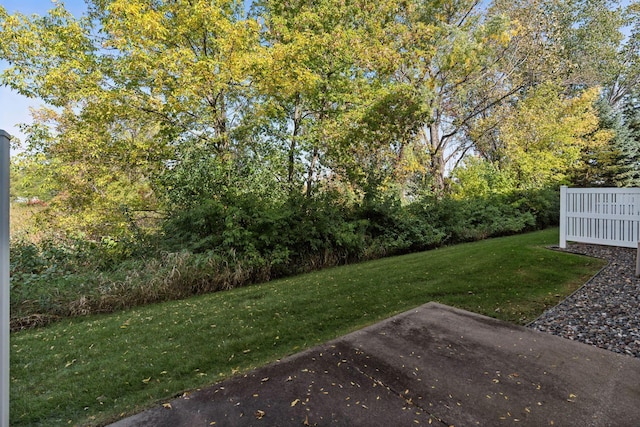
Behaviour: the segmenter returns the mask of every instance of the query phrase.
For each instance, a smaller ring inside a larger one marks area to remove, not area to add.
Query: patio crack
[[[429,424],[433,426],[432,421],[439,423],[444,426],[451,426],[452,424],[447,422],[437,415],[433,413],[427,408],[419,404],[406,396],[404,392],[402,392],[386,384],[382,381],[365,372],[361,369],[356,364],[350,363],[350,364],[355,371],[377,384],[385,388],[405,401],[407,404],[419,409],[425,413],[429,418]]]

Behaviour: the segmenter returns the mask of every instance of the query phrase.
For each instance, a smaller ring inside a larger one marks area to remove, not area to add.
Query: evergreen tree
[[[592,187],[597,186],[604,187],[625,186],[632,175],[628,157],[633,156],[629,149],[629,131],[625,125],[621,114],[613,108],[602,98],[595,103],[599,119],[597,132],[609,132],[611,136],[610,142],[596,150],[585,150],[583,154],[583,167],[576,171],[572,180],[573,184],[584,187]]]
[[[621,142],[620,147],[624,156],[623,161],[626,169],[621,175],[623,186],[640,186],[640,101],[636,92],[626,98],[622,114],[626,133],[626,138]]]

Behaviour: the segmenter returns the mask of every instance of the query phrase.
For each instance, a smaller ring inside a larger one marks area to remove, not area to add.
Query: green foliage
[[[594,104],[599,94],[598,88],[587,90],[572,98],[562,94],[559,87],[555,84],[545,83],[529,90],[513,110],[511,115],[499,124],[502,160],[500,166],[502,170],[507,171],[514,177],[519,189],[538,189],[567,182],[576,170],[587,167],[589,160],[606,148],[608,143],[613,137],[613,132],[607,129],[599,129],[599,120]]]
[[[436,205],[437,220],[447,232],[445,242],[450,243],[480,240],[488,237],[512,234],[535,228],[535,218],[531,212],[522,212],[502,197],[495,196],[485,199],[481,198],[456,200],[452,199],[443,200]]]
[[[510,171],[502,171],[493,163],[478,157],[470,157],[459,167],[455,168],[452,174],[452,180],[451,191],[452,197],[456,199],[481,198],[499,194],[507,194],[513,192],[517,187],[517,182],[511,175]]]
[[[494,2],[488,8],[473,0],[416,1],[260,0],[248,17],[242,3],[234,0],[206,1],[89,0],[87,16],[73,17],[60,2],[45,16],[10,15],[0,6],[0,58],[9,64],[0,81],[23,94],[41,99],[48,105],[34,113],[34,122],[26,128],[26,153],[14,165],[14,194],[33,193],[48,202],[38,224],[49,233],[39,241],[14,241],[13,286],[19,317],[45,313],[62,316],[102,311],[236,287],[302,271],[534,229],[557,222],[557,196],[550,188],[564,182],[633,182],[610,165],[637,169],[634,141],[616,143],[623,158],[618,163],[608,143],[624,134],[593,107],[602,84],[609,101],[628,93],[638,72],[624,64],[637,64],[637,5],[628,9],[634,30],[619,56],[621,14],[607,2]],[[633,104],[623,120],[633,132],[637,107]],[[602,17],[609,19],[599,35],[592,31]]]
[[[435,247],[441,243],[444,235],[441,224],[433,218],[432,207],[417,203],[402,207],[400,198],[396,192],[389,191],[375,193],[366,198],[359,210],[359,214],[366,222],[367,226],[365,230],[368,243],[365,254],[365,258],[374,258],[423,250]]]
[[[625,186],[640,186],[640,103],[638,99],[637,91],[633,91],[625,100],[623,106],[622,117],[616,116],[618,120],[616,123],[617,127],[616,140],[616,146],[622,155],[618,160],[618,164],[621,171],[620,175],[616,177],[620,183]]]
[[[595,104],[600,122],[594,133],[606,133],[611,135],[609,143],[601,147],[596,147],[583,151],[582,167],[577,168],[574,172],[571,181],[575,185],[583,187],[601,187],[632,186],[634,175],[634,159],[638,158],[638,151],[630,137],[629,129],[623,121],[622,114],[613,109],[605,99],[601,98]]]
[[[36,182],[51,202],[48,226],[64,233],[83,232],[97,242],[103,237],[130,238],[157,228],[160,218],[232,194],[242,197],[276,198],[281,207],[303,191],[309,197],[328,188],[344,188],[356,194],[399,188],[404,199],[417,187],[448,197],[447,169],[478,152],[490,163],[474,164],[472,159],[454,175],[454,197],[485,197],[524,188],[544,188],[583,174],[586,182],[603,180],[599,165],[612,162],[611,153],[601,149],[611,138],[596,129],[593,107],[598,85],[606,87],[610,103],[628,92],[637,73],[629,66],[637,57],[637,6],[628,7],[628,19],[608,1],[578,2],[494,2],[486,7],[475,1],[404,2],[361,0],[323,0],[318,2],[263,0],[254,3],[250,16],[241,3],[233,0],[183,2],[130,0],[90,0],[86,17],[73,17],[60,2],[45,16],[10,15],[0,7],[0,58],[10,64],[0,76],[1,82],[24,94],[44,100],[47,106],[34,113],[34,123],[25,128],[28,138],[18,191],[34,191]],[[634,29],[626,43],[618,31],[625,22]],[[408,227],[415,221],[387,212]],[[411,246],[403,237],[396,244],[404,250]]]
[[[560,204],[559,188],[555,187],[548,187],[536,190],[523,190],[517,191],[507,196],[506,199],[517,211],[521,215],[531,214],[535,220],[535,228],[542,229],[552,226],[556,226],[559,224]]]
[[[47,183],[45,166],[35,158],[18,154],[11,157],[11,168],[10,173],[11,177],[10,184],[10,196],[12,201],[22,198],[29,200],[35,198],[40,201],[45,202],[49,201],[53,196],[50,185]]]
[[[229,196],[219,200],[210,200],[175,215],[165,224],[163,234],[167,237],[164,244],[169,250],[184,249],[196,252],[211,251],[221,255],[233,253],[238,256],[259,260],[272,270],[274,276],[289,272],[304,271],[309,268],[333,265],[358,258],[363,244],[358,222],[348,220],[351,209],[338,203],[331,203],[330,198],[320,199],[292,196],[283,202],[268,200],[249,194],[242,196]]]
[[[370,193],[362,204],[347,204],[331,193],[325,197],[292,196],[283,202],[252,195],[229,194],[217,200],[210,199],[174,214],[155,237],[144,240],[106,238],[93,242],[80,234],[77,238],[46,237],[36,243],[26,240],[13,240],[11,249],[12,299],[12,323],[16,328],[38,325],[54,318],[106,312],[153,302],[184,298],[191,295],[224,290],[327,267],[398,254],[420,251],[440,246],[522,232],[555,224],[558,217],[558,191],[531,191],[462,199],[425,197],[407,205],[402,204],[398,193],[393,191]]]
[[[62,237],[58,235],[41,233],[37,238],[28,234],[19,234],[11,239],[10,251],[11,299],[11,321],[14,328],[36,326],[55,318],[82,315],[101,311],[100,307],[89,307],[87,300],[89,295],[99,295],[105,283],[103,274],[109,277],[107,281],[117,281],[117,271],[127,265],[128,260],[139,257],[148,250],[147,243],[138,239],[115,238],[104,237],[99,241],[89,240],[86,235],[78,234],[72,237]]]

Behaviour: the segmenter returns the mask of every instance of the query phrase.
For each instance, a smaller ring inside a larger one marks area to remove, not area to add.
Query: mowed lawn
[[[114,314],[70,319],[39,329],[14,333],[11,337],[11,426],[99,425],[136,412],[189,390],[213,383],[345,334],[430,301],[434,301],[524,325],[580,286],[604,265],[604,261],[548,250],[545,246],[558,243],[557,229],[460,245],[414,254],[330,269],[244,288],[128,310]]]

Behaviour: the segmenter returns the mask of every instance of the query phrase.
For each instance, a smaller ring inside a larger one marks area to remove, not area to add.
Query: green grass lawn
[[[124,311],[114,314],[66,320],[41,329],[14,333],[11,337],[11,426],[94,425],[116,420],[119,416],[133,413],[187,390],[204,386],[336,337],[431,301],[435,301],[520,324],[530,321],[581,285],[603,265],[603,261],[548,250],[543,246],[557,243],[557,229],[489,240],[331,269],[254,286]]]

